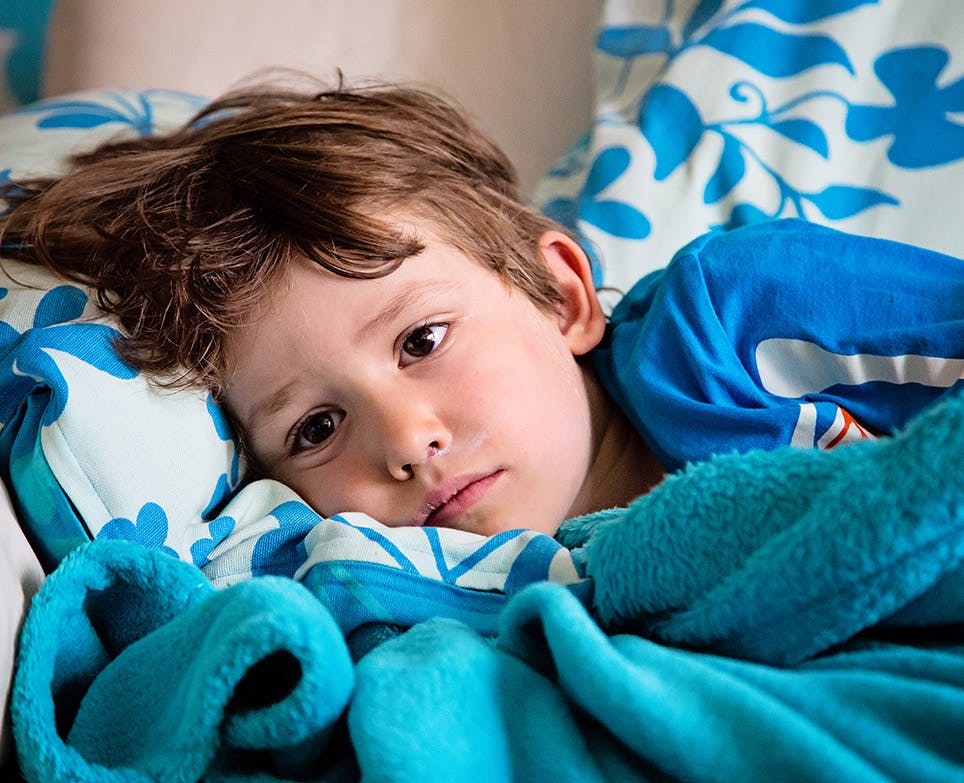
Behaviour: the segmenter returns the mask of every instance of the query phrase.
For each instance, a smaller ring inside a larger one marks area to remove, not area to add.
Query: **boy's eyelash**
[[[335,436],[345,417],[345,412],[338,409],[329,409],[313,411],[302,418],[292,427],[286,439],[286,446],[289,454],[296,455],[319,448],[323,448],[330,439]],[[318,442],[302,446],[299,441],[303,434],[303,430],[313,417],[327,417],[334,421],[331,425],[331,433]]]
[[[415,326],[403,333],[401,337],[398,352],[401,364],[401,358],[404,353],[409,353],[415,361],[426,358],[432,354],[445,342],[448,337],[448,333],[452,326],[452,323],[447,321],[426,321]],[[438,329],[442,330],[441,335],[437,336],[434,331],[433,334],[435,341],[428,351],[422,355],[417,355],[413,353],[405,347],[409,340],[420,332],[427,330],[436,330]]]

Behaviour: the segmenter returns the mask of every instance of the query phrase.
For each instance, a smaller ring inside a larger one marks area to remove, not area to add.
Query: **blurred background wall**
[[[509,153],[527,190],[589,123],[591,108],[591,56],[597,0],[273,0],[35,0],[0,0],[0,7],[20,6],[21,29],[0,34],[0,54],[28,61],[34,83],[6,100],[18,102],[89,88],[110,86],[175,88],[213,97],[261,69],[277,66],[293,67],[331,81],[340,67],[349,80],[370,77],[432,84],[455,98]]]

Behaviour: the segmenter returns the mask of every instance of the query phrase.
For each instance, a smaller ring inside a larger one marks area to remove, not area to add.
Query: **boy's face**
[[[556,314],[540,310],[521,292],[509,288],[498,277],[425,230],[417,232],[426,249],[383,278],[367,280],[342,279],[305,261],[293,268],[289,284],[270,298],[263,317],[231,343],[235,363],[224,398],[244,429],[248,448],[272,476],[291,486],[323,516],[358,510],[389,526],[423,525],[455,528],[484,535],[522,527],[553,533],[565,517],[591,510],[587,477],[593,452],[590,394],[575,356],[598,342],[601,324],[590,334],[575,328],[565,306]],[[576,285],[564,261],[554,256],[549,269]]]

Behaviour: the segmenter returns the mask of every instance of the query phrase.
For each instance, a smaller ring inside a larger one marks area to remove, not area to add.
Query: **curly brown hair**
[[[210,104],[183,128],[170,134],[111,143],[75,158],[70,172],[62,177],[15,183],[0,191],[12,211],[0,223],[0,247],[5,257],[46,266],[63,277],[94,288],[101,308],[117,317],[126,334],[116,347],[129,363],[167,385],[195,385],[221,391],[229,359],[226,346],[233,333],[256,317],[257,307],[295,257],[305,257],[337,275],[354,278],[383,277],[423,248],[416,239],[404,233],[388,216],[401,213],[429,223],[443,239],[526,293],[538,306],[550,310],[560,299],[554,280],[539,257],[537,239],[544,231],[561,227],[522,203],[513,167],[507,157],[451,103],[425,90],[393,86],[339,87],[321,92],[263,86],[230,93]]]

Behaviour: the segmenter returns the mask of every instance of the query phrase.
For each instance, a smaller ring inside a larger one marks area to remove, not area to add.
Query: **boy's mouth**
[[[451,527],[454,520],[469,510],[482,499],[505,471],[501,468],[490,472],[462,475],[444,482],[426,494],[422,504],[422,508],[413,523],[420,526]]]

